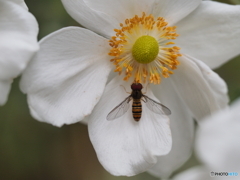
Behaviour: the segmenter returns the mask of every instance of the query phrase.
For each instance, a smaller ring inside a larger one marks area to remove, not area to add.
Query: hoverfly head
[[[134,83],[131,85],[131,89],[134,90],[142,90],[143,87],[141,83]]]

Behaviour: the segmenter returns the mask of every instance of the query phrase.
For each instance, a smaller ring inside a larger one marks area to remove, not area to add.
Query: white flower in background
[[[34,18],[32,14],[28,12],[26,4],[21,0],[0,0],[0,106],[6,103],[13,79],[19,75],[25,68],[27,64],[39,47],[37,42],[38,26],[36,19]]]
[[[145,171],[158,161],[157,157],[168,153],[171,148],[171,135],[168,117],[153,113],[143,104],[142,118],[139,122],[135,122],[132,117],[131,108],[121,117],[113,121],[107,121],[106,117],[111,110],[128,96],[120,84],[130,91],[130,85],[134,80],[140,82],[146,87],[146,83],[153,83],[147,90],[147,95],[170,108],[172,112],[171,118],[171,128],[173,132],[173,150],[171,156],[162,160],[163,165],[168,164],[167,168],[162,167],[165,174],[170,173],[184,162],[190,156],[193,136],[193,118],[199,119],[227,105],[226,84],[211,69],[197,59],[202,59],[212,67],[216,67],[239,53],[238,46],[240,31],[238,20],[239,8],[214,2],[203,2],[199,0],[132,0],[127,1],[119,0],[112,1],[104,0],[61,0],[70,15],[87,29],[76,27],[64,28],[45,37],[40,43],[40,50],[23,74],[21,88],[28,96],[28,101],[31,113],[37,120],[59,126],[81,121],[87,116],[90,137],[100,162],[112,175],[125,175],[130,176]],[[231,32],[236,28],[236,34]],[[118,72],[109,74],[114,70]],[[173,163],[169,165],[169,161]]]
[[[240,99],[234,103],[230,109],[231,110],[227,109],[216,114],[215,115],[204,120],[200,123],[196,138],[196,153],[199,158],[203,163],[203,166],[194,167],[186,171],[181,173],[174,178],[174,180],[184,180],[188,179],[195,180],[203,180],[239,179],[240,173],[240,116]],[[222,173],[228,172],[230,176],[218,176],[214,173]]]

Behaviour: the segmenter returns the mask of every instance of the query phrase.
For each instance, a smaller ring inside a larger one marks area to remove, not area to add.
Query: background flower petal
[[[181,48],[181,52],[192,56],[203,61],[212,68],[216,68],[226,62],[230,59],[240,54],[239,46],[240,46],[240,5],[230,5],[212,1],[204,1],[196,10],[177,24],[177,33],[181,35],[176,39],[176,44]]]
[[[226,85],[224,81],[214,72],[207,66],[202,64],[199,60],[189,57],[191,56],[184,56],[179,58],[180,64],[177,70],[175,70],[173,75],[170,77],[173,83],[172,83],[175,88],[177,93],[183,100],[192,113],[194,118],[197,120],[199,120],[206,116],[211,114],[215,111],[227,106],[228,100],[226,89]]]
[[[0,50],[1,54],[0,59],[0,79],[6,79],[13,78],[19,75],[21,71],[25,68],[28,62],[33,55],[38,49],[37,39],[38,27],[36,20],[33,15],[17,4],[10,0],[11,1],[0,1]]]
[[[40,43],[40,50],[24,72],[21,81],[21,88],[23,92],[27,93],[29,106],[32,113],[38,120],[50,123],[57,126],[73,123],[79,121],[91,113],[93,108],[100,98],[106,83],[110,69],[110,63],[108,53],[109,48],[108,41],[104,38],[88,30],[76,27],[68,27],[70,28],[65,28],[51,34],[43,39]]]
[[[24,0],[8,0],[14,2],[18,4],[27,10],[28,10],[28,8]],[[1,0],[3,1],[5,0]]]
[[[155,17],[164,17],[170,25],[172,25],[176,23],[180,20],[182,19],[193,11],[198,7],[201,2],[201,0],[160,0],[155,0],[155,2],[153,6],[152,13]]]
[[[216,180],[216,179],[210,176],[210,172],[212,171],[203,166],[195,166],[197,167],[193,167],[180,173],[175,176],[174,177],[172,180],[213,180],[211,179]],[[221,180],[224,177],[220,177]]]
[[[22,6],[20,2],[17,3],[13,0],[5,1],[1,0],[0,3],[0,81],[12,81],[12,79],[18,76],[22,72],[33,55],[37,51],[39,47],[37,41],[38,25],[36,20],[31,13],[30,13],[24,8]],[[10,83],[1,83],[3,88],[3,84],[6,84],[5,90],[10,90]],[[1,104],[5,104],[3,102],[6,102],[7,96],[9,92],[5,91],[3,99],[5,99]]]
[[[170,124],[172,135],[172,148],[169,154],[164,156],[158,157],[158,161],[148,172],[153,175],[161,178],[166,179],[177,169],[188,160],[192,153],[194,136],[194,122],[191,114],[182,99],[178,95],[176,91],[172,85],[169,81],[171,77],[166,79],[163,79],[160,85],[155,85],[151,86],[154,94],[161,102],[171,110],[172,114],[169,116],[170,120]]]
[[[28,10],[28,8],[24,0],[10,0],[13,1],[17,3],[27,10]]]
[[[171,148],[171,134],[169,124],[169,118],[164,115],[159,115],[154,113],[147,108],[144,103],[142,103],[143,107],[142,117],[139,122],[134,121],[131,111],[131,106],[123,116],[111,121],[106,120],[107,115],[111,110],[128,96],[129,96],[120,85],[124,85],[129,92],[130,90],[130,83],[123,82],[120,77],[116,77],[108,84],[101,99],[90,116],[88,125],[90,138],[95,149],[99,160],[106,170],[112,174],[117,176],[121,175],[132,176],[147,170],[150,167],[157,161],[156,157],[167,154]],[[148,89],[148,96],[155,99],[151,92],[151,89]]]
[[[11,85],[12,82],[10,81],[6,81],[0,80],[0,93],[1,91],[0,96],[0,105],[2,105],[6,103],[8,95],[10,91]]]
[[[239,172],[240,162],[240,139],[239,141],[240,133],[240,110],[239,112],[240,106],[240,98],[231,108],[224,111],[222,111],[215,115],[204,120],[200,124],[196,138],[196,151],[199,158],[208,166],[214,171],[235,172]]]

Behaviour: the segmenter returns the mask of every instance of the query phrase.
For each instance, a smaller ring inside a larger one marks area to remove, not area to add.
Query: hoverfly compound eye
[[[134,90],[141,90],[143,87],[141,83],[134,83],[131,85],[131,89]]]

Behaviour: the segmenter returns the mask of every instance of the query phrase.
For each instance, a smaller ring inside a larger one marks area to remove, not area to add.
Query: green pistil
[[[157,56],[159,52],[159,47],[158,43],[154,37],[145,35],[146,36],[141,36],[141,37],[137,39],[133,46],[132,50],[132,54],[135,60],[140,63],[146,64],[152,62]]]

